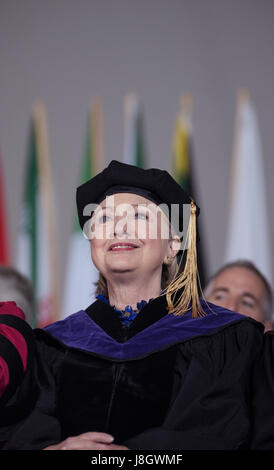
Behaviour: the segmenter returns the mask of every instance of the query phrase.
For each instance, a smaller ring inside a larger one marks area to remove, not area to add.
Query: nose
[[[231,299],[226,303],[228,304],[224,307],[227,308],[229,310],[236,312],[238,312],[238,303],[236,299]]]
[[[127,218],[122,216],[117,216],[116,218],[115,216],[114,227],[114,235],[117,236],[122,236],[126,234],[130,231],[129,226],[129,222]]]

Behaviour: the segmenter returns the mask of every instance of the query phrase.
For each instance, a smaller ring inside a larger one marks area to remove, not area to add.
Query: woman
[[[80,187],[77,192],[77,204],[80,224],[90,242],[92,259],[100,274],[96,301],[84,311],[80,311],[42,330],[31,331],[21,318],[23,314],[14,304],[6,303],[2,305],[2,340],[0,353],[2,370],[1,420],[0,439],[2,449],[46,449],[51,450],[84,449],[124,450],[129,449],[223,449],[252,448],[254,441],[259,449],[266,436],[258,437],[254,425],[259,428],[260,415],[252,382],[254,375],[262,373],[263,327],[253,320],[199,300],[197,287],[196,254],[196,216],[199,209],[167,172],[156,169],[145,170],[113,160],[104,171]],[[190,209],[187,243],[187,255],[184,269],[175,276],[177,269],[176,256],[181,250],[185,205]],[[172,204],[179,204],[177,212],[170,211]]]

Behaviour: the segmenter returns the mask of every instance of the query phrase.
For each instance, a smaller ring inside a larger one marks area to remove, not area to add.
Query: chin
[[[125,271],[129,270],[133,270],[138,268],[139,266],[136,265],[136,263],[122,262],[111,262],[113,263],[108,263],[107,268],[108,269],[111,271],[118,269],[119,270],[125,270]]]
[[[107,270],[110,272],[119,272],[134,271],[139,269],[140,267],[140,262],[135,259],[135,260],[128,258],[130,257],[126,257],[123,259],[119,257],[115,259],[108,259],[106,265]]]

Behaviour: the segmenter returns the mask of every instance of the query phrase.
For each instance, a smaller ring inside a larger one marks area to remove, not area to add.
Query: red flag
[[[8,236],[7,232],[8,232],[7,226],[8,226],[7,220],[7,216],[5,203],[4,190],[4,180],[3,175],[2,160],[0,155],[0,264],[5,265],[10,265],[10,256],[9,249]]]

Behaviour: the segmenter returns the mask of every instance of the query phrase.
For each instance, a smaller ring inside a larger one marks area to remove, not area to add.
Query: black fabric
[[[167,305],[166,296],[161,296],[153,300],[153,303],[149,303],[143,307],[136,317],[131,323],[129,327],[123,326],[118,314],[113,307],[101,300],[98,300],[91,305],[86,310],[87,314],[103,329],[113,338],[118,342],[123,342],[131,338],[139,332],[151,325],[168,313],[166,309]],[[147,311],[149,311],[149,315],[146,315]]]
[[[28,350],[27,363],[26,371],[23,370],[23,366],[21,358],[15,347],[4,337],[0,338],[1,347],[0,348],[0,355],[5,359],[9,366],[10,379],[10,383],[0,400],[0,449],[10,435],[17,427],[21,420],[25,419],[34,407],[37,396],[37,376],[36,372],[37,368],[37,359],[35,339],[31,327],[23,320],[17,317],[6,315],[1,315],[1,321],[7,325],[11,326],[21,333],[24,337],[26,341]]]
[[[52,367],[54,362],[56,368],[62,357],[61,351],[58,351],[52,341],[46,341],[50,338],[46,337],[41,345],[36,339],[35,356],[30,364],[22,382],[15,394],[4,407],[0,409],[0,449],[7,450],[38,450],[42,449],[53,442],[57,442],[61,440],[61,435],[60,424],[55,414],[56,380],[56,374]]]
[[[101,195],[97,202],[98,203],[102,202],[102,200],[106,197],[104,196],[109,196],[118,193],[123,193],[123,192],[141,195],[142,196],[156,203],[157,204],[161,204],[163,201],[159,199],[159,198],[156,193],[149,190],[136,186],[119,185],[121,184],[112,186],[106,190],[106,192]]]
[[[135,192],[145,194],[147,198],[153,201],[157,204],[163,203],[167,205],[169,209],[169,216],[172,212],[170,209],[172,204],[179,204],[179,222],[179,230],[183,230],[183,222],[184,218],[183,207],[184,204],[190,204],[191,199],[179,184],[170,175],[167,171],[154,168],[149,169],[145,169],[113,160],[105,169],[94,177],[77,188],[76,198],[79,222],[82,229],[87,221],[91,218],[93,211],[88,208],[88,204],[99,204],[106,196],[109,192],[113,194],[121,191],[121,186],[128,187],[123,191],[130,192]],[[199,213],[199,208],[197,205],[197,216]]]
[[[259,426],[253,427],[254,417],[252,412],[253,394],[250,382],[254,361],[260,356],[263,340],[258,331],[254,330],[251,324],[243,322],[225,329],[214,336],[187,342],[179,348],[176,366],[174,371],[176,378],[173,391],[174,400],[166,415],[161,427],[150,429],[125,441],[125,445],[133,449],[154,449],[221,450],[249,449],[252,438],[257,432]],[[274,449],[272,442],[270,449]]]
[[[274,332],[267,332],[265,335],[264,351],[260,355],[259,359],[256,363],[254,368],[253,381],[252,385],[255,391],[253,405],[253,414],[255,418],[253,424],[254,431],[252,434],[251,449],[256,449],[258,448],[264,450],[273,449],[273,442],[274,424],[273,413],[274,391]]]
[[[262,408],[257,391],[262,378],[265,349],[262,326],[251,320],[245,319],[213,333],[193,338],[149,355],[142,359],[116,362],[78,349],[66,347],[42,330],[35,330],[36,344],[35,361],[24,384],[24,395],[18,393],[17,398],[33,397],[34,403],[23,419],[0,426],[0,436],[1,448],[9,450],[24,449],[40,449],[60,441],[69,436],[89,431],[106,432],[112,433],[117,444],[125,444],[132,450],[152,449],[193,449],[236,449],[263,448],[274,449],[273,397],[269,391]],[[119,321],[110,305],[97,301],[86,311],[99,325],[120,341],[125,341]],[[143,312],[133,323],[134,327],[129,334],[133,335],[165,313],[159,299],[158,309],[148,303]],[[268,425],[264,427],[262,421],[268,408]],[[26,406],[23,399],[21,410]],[[268,374],[274,374],[269,368]]]

